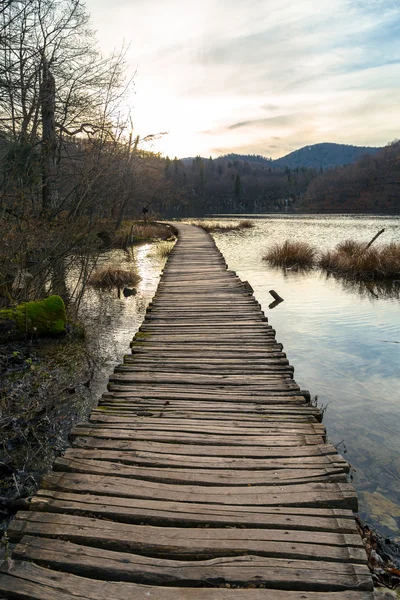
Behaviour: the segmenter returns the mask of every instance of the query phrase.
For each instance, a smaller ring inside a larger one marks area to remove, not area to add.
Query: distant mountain
[[[354,163],[363,156],[367,154],[373,154],[382,149],[377,147],[362,147],[350,145],[331,143],[320,143],[301,148],[281,158],[272,161],[272,166],[277,167],[295,169],[295,168],[304,167],[319,169],[327,169]]]
[[[318,143],[320,144],[309,145],[299,149],[285,156],[275,160],[261,155],[230,153],[219,157],[214,161],[223,163],[230,162],[234,163],[241,162],[253,165],[283,169],[286,167],[294,169],[303,167],[326,170],[331,168],[353,164],[362,157],[367,154],[373,154],[382,149],[378,147],[362,147],[351,145],[332,143]],[[180,159],[182,163],[186,165],[196,160],[194,157],[189,157]],[[205,161],[209,159],[201,157]]]

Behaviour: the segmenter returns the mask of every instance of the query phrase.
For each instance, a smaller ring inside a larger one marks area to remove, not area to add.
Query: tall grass
[[[271,247],[263,258],[263,259],[273,265],[287,267],[298,266],[303,268],[312,267],[314,263],[316,252],[314,248],[305,242],[298,242],[287,240],[284,242],[275,244]]]
[[[157,257],[161,259],[167,259],[170,254],[175,244],[174,242],[169,242],[165,241],[158,244],[155,249],[154,252]]]
[[[370,280],[374,280],[400,277],[400,243],[392,243],[381,246],[366,248],[365,243],[348,240],[340,244],[333,250],[325,252],[321,255],[318,263],[320,267],[328,271],[358,279]]]
[[[219,222],[198,220],[194,220],[189,222],[201,228],[205,231],[210,233],[215,232],[223,232],[236,231],[244,229],[249,229],[254,227],[254,222],[250,220],[243,220],[238,223],[230,222]]]
[[[167,240],[174,236],[174,229],[162,223],[141,221],[124,221],[116,231],[111,229],[111,223],[103,220],[101,230],[98,234],[103,241],[104,245],[108,247],[121,248],[127,248],[132,245],[150,241],[163,240]]]
[[[117,287],[119,289],[129,285],[134,286],[138,284],[141,279],[135,269],[122,269],[119,267],[112,265],[108,265],[97,270],[90,276],[88,284],[96,288],[102,290],[110,290]]]

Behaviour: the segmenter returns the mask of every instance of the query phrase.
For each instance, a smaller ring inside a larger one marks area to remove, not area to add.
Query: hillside
[[[252,165],[256,165],[282,169],[286,167],[293,169],[304,167],[319,170],[322,168],[324,170],[340,166],[350,165],[367,154],[373,154],[382,149],[378,147],[363,147],[351,145],[332,143],[320,143],[306,146],[275,160],[261,155],[230,153],[219,157],[214,161],[219,162],[244,162]],[[186,165],[191,164],[195,157],[181,158],[181,162]],[[202,157],[205,162],[207,159]]]
[[[272,161],[272,166],[283,168],[287,166],[291,169],[302,167],[306,167],[318,169],[329,169],[334,167],[347,165],[355,162],[363,156],[367,154],[373,154],[380,150],[380,148],[372,147],[362,147],[350,145],[331,143],[320,143],[313,145],[307,146],[293,152],[279,159]]]
[[[300,211],[321,212],[366,213],[383,213],[396,214],[400,213],[400,142],[394,142],[372,155],[365,155],[354,164],[336,168],[322,173],[311,181],[301,201],[297,206]]]

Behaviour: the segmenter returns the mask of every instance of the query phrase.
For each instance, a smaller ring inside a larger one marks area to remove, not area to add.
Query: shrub
[[[315,249],[305,242],[294,242],[287,240],[282,243],[277,243],[272,246],[264,257],[265,260],[276,266],[292,267],[291,266],[309,267],[313,266],[316,252]]]

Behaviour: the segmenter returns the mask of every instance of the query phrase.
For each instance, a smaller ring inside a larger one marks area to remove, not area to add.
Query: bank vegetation
[[[369,280],[373,281],[400,278],[400,243],[394,243],[374,245],[352,240],[347,240],[340,243],[333,249],[320,253],[308,243],[299,241],[286,241],[272,245],[264,256],[264,260],[275,266],[307,268],[318,267],[327,272],[358,280]]]

